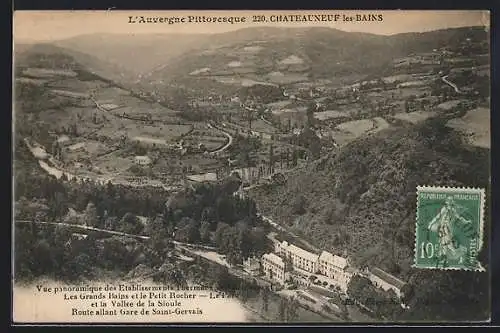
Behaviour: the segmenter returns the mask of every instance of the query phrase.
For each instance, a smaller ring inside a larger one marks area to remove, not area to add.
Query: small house
[[[260,274],[261,268],[261,264],[259,258],[251,257],[250,256],[243,264],[243,268],[244,270],[252,275],[256,276]]]
[[[369,271],[369,278],[372,283],[378,288],[382,289],[385,291],[393,290],[400,299],[403,295],[402,290],[406,283],[394,276],[378,268],[374,268]]]
[[[144,165],[142,166],[150,165],[152,161],[151,160],[148,156],[135,156],[134,161],[137,165]]]

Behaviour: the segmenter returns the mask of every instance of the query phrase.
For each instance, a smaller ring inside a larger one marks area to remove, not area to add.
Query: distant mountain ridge
[[[200,52],[222,48],[226,50],[250,42],[267,41],[272,43],[274,48],[282,48],[284,53],[292,54],[302,47],[311,57],[311,62],[316,63],[318,68],[325,68],[321,71],[326,73],[336,66],[323,66],[329,62],[340,62],[360,58],[354,65],[363,68],[359,63],[368,62],[379,65],[381,60],[413,52],[432,49],[464,37],[483,38],[487,33],[483,27],[454,28],[418,33],[404,33],[387,36],[356,32],[350,32],[324,27],[292,28],[266,27],[254,27],[216,34],[98,34],[82,35],[49,43],[62,48],[90,55],[106,63],[111,63],[135,75],[159,71],[158,77],[162,76],[162,72],[173,72],[173,76],[189,73],[197,68],[188,67],[202,61],[218,61],[217,57],[223,57],[216,54],[212,57],[199,57]],[[181,70],[185,68],[190,72],[176,72]],[[372,67],[369,63],[364,67]],[[264,57],[270,53],[263,53]],[[275,53],[282,52],[277,49]],[[315,60],[320,59],[319,63]]]
[[[15,44],[14,49],[14,67],[42,67],[58,69],[62,68],[71,69],[82,69],[108,79],[120,82],[125,82],[135,77],[134,74],[129,72],[121,66],[115,63],[107,62],[88,54],[54,45],[49,43],[40,43],[36,44]]]
[[[247,74],[267,74],[284,70],[302,73],[311,78],[329,78],[336,76],[355,74],[369,74],[386,66],[396,57],[402,57],[412,53],[425,52],[448,45],[453,45],[467,38],[487,40],[487,32],[481,27],[472,27],[441,30],[431,32],[403,34],[385,36],[365,33],[349,32],[327,28],[250,28],[206,37],[209,47],[200,47],[173,59],[143,76],[145,81],[174,81],[185,77],[194,71],[210,68],[210,74],[234,75]],[[302,68],[289,70],[279,64],[291,56],[295,56],[303,60]],[[241,63],[238,69],[230,66],[236,62]],[[252,47],[256,50],[260,48],[253,52],[247,51]]]

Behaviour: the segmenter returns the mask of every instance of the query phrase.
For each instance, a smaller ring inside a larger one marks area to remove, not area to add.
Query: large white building
[[[347,259],[336,255],[334,255],[327,251],[323,251],[319,257],[318,262],[318,269],[321,274],[330,278],[334,280],[337,285],[344,291],[347,291],[347,286],[349,282],[352,277],[352,273],[347,271],[348,265]]]
[[[284,275],[291,268],[290,272],[291,276],[299,277],[298,281],[302,280],[308,282],[309,277],[315,274],[319,274],[328,278],[330,284],[337,286],[341,291],[346,292],[349,283],[354,273],[349,269],[347,259],[324,251],[319,255],[312,253],[292,244],[290,244],[286,241],[275,241],[274,245],[275,249],[275,254],[267,254],[263,256],[262,261],[263,270],[265,275],[279,281],[283,275],[285,280],[289,277]],[[269,272],[273,269],[278,269],[275,267],[279,267],[279,272]],[[272,265],[271,262],[277,262]]]
[[[270,279],[274,280],[282,284],[284,284],[288,277],[286,264],[282,258],[273,253],[263,254],[261,264],[262,262],[262,270],[264,275]]]
[[[301,269],[313,274],[318,271],[318,255],[305,250],[292,244],[288,244],[288,242],[284,241],[281,243],[275,243],[275,252],[285,258],[288,258],[291,262],[294,268]]]

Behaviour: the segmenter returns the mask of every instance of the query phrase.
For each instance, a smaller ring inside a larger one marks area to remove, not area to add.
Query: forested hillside
[[[316,246],[339,253],[347,252],[352,263],[359,267],[380,267],[406,280],[418,290],[418,298],[408,300],[416,309],[405,314],[409,319],[430,318],[431,313],[423,314],[418,311],[432,312],[433,304],[421,305],[430,300],[442,300],[443,304],[456,304],[457,308],[447,314],[454,319],[461,304],[472,304],[469,302],[457,300],[478,297],[478,302],[483,299],[480,295],[487,292],[487,273],[423,271],[410,268],[413,262],[417,185],[463,186],[488,188],[489,178],[489,150],[473,148],[466,143],[460,134],[447,128],[443,119],[436,118],[418,126],[385,131],[356,141],[346,146],[335,156],[328,156],[288,177],[286,184],[282,186],[271,185],[253,189],[253,194],[259,209],[308,239]],[[473,310],[462,309],[468,317],[483,317],[488,307],[486,303]],[[484,248],[480,256],[483,263],[488,263],[488,249]],[[487,207],[487,219],[485,229],[489,229],[489,216]],[[421,281],[426,281],[425,286],[421,285]],[[455,283],[468,287],[459,287]]]

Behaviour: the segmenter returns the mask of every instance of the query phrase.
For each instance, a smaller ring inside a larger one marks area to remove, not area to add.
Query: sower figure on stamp
[[[427,228],[430,231],[438,234],[439,244],[439,260],[442,261],[443,266],[446,266],[448,260],[457,260],[462,264],[468,257],[466,255],[468,250],[467,247],[460,243],[456,236],[457,228],[461,228],[465,233],[470,235],[473,231],[472,222],[461,215],[464,208],[456,204],[452,196],[446,197],[445,205],[440,210],[438,214],[432,219]]]

